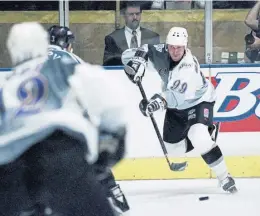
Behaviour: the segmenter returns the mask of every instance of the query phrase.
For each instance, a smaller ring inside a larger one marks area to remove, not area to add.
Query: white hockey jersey
[[[148,62],[148,68],[152,68],[156,70],[159,74],[162,80],[162,91],[161,95],[166,99],[168,108],[183,110],[194,106],[202,102],[211,102],[215,101],[216,97],[215,91],[214,87],[209,80],[205,78],[200,69],[200,66],[195,56],[194,57],[189,49],[187,49],[185,54],[181,60],[177,65],[172,66],[170,57],[165,44],[150,45],[145,45],[141,46],[148,52],[149,61]],[[125,65],[134,56],[136,49],[127,49],[122,55],[122,61]]]
[[[89,151],[86,157],[91,164],[96,161],[99,153],[98,134],[98,127],[106,128],[110,131],[116,130],[120,126],[124,126],[125,122],[123,111],[125,98],[122,92],[124,88],[113,74],[109,74],[100,66],[94,66],[87,63],[77,64],[69,59],[67,55],[63,55],[58,59],[51,59],[39,58],[31,60],[17,66],[9,77],[5,81],[2,87],[0,102],[0,112],[1,116],[0,133],[0,164],[5,164],[14,160],[30,147],[48,136],[57,129],[62,130],[72,135],[83,134]]]

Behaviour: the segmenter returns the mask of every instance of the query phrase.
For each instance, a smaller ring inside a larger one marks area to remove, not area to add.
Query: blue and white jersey
[[[124,118],[120,116],[124,106],[123,102],[125,99],[123,94],[121,94],[123,87],[119,85],[120,81],[114,76],[108,73],[100,66],[95,66],[84,62],[79,64],[80,59],[70,53],[57,49],[50,49],[48,59],[42,57],[33,59],[16,66],[11,74],[5,81],[2,87],[0,102],[0,114],[1,118],[0,131],[0,165],[8,163],[14,160],[34,144],[44,139],[56,130],[62,130],[73,136],[79,137],[83,137],[87,144],[89,152],[86,156],[89,162],[94,162],[98,156],[98,127],[102,126],[109,130],[113,130],[119,125],[124,123]]]
[[[83,63],[84,61],[79,57],[73,53],[62,49],[61,47],[54,45],[49,45],[48,54],[49,59],[56,60],[60,60],[62,58],[64,59],[66,57],[72,61],[72,62],[79,63]]]

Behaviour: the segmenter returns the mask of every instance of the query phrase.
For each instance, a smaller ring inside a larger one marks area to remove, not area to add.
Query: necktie
[[[138,33],[134,30],[133,29],[132,36],[130,46],[130,48],[137,48],[138,46],[137,38],[136,33]]]

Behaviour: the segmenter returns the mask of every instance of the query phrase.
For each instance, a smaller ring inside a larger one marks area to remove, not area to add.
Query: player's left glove
[[[159,110],[163,111],[167,106],[167,103],[165,99],[160,95],[158,94],[156,94],[148,101],[144,99],[141,100],[139,104],[139,108],[143,115],[146,116],[150,116],[150,114],[154,112]]]

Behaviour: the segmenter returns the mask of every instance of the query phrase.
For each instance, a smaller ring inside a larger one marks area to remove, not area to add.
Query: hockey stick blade
[[[184,162],[180,163],[171,163],[170,167],[172,171],[184,171],[188,165],[188,163],[187,162]]]

